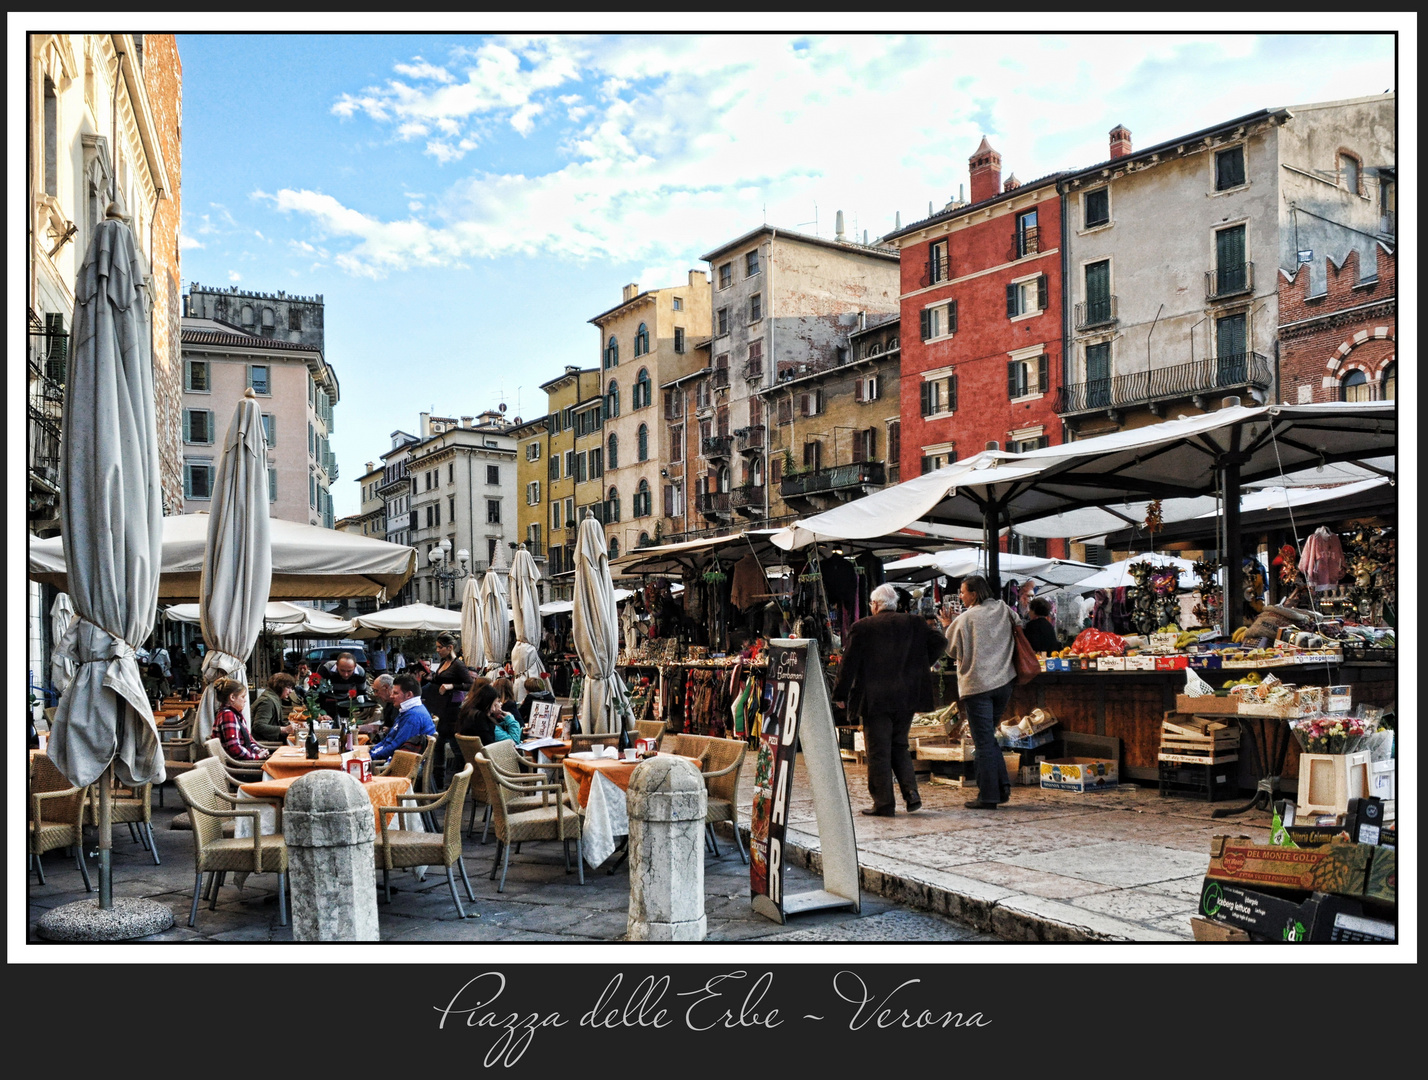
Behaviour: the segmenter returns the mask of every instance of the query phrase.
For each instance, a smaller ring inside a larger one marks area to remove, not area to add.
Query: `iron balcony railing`
[[[1011,252],[1012,261],[1039,252],[1039,227],[1032,226],[1023,230],[1018,231],[1014,239]]]
[[[718,435],[714,436],[706,436],[701,439],[701,452],[704,457],[710,459],[729,458],[731,450],[732,437],[728,435]]]
[[[740,510],[762,510],[764,499],[764,490],[761,485],[745,484],[730,490],[730,504],[733,509]]]
[[[700,513],[706,516],[713,516],[719,514],[728,514],[730,510],[730,492],[705,492],[696,494],[696,506]]]
[[[1059,388],[1056,410],[1058,414],[1065,414],[1149,404],[1153,402],[1194,396],[1218,390],[1245,387],[1267,390],[1271,386],[1272,371],[1268,360],[1261,354],[1248,352],[1067,385]]]
[[[1207,300],[1220,300],[1253,291],[1253,263],[1246,262],[1221,267],[1205,273],[1206,294]]]
[[[1114,325],[1118,320],[1118,305],[1117,296],[1109,295],[1095,299],[1076,303],[1074,310],[1074,326],[1077,331],[1082,331],[1097,327]]]
[[[883,485],[886,481],[886,471],[884,462],[859,462],[784,477],[780,482],[780,494],[785,497],[826,492],[832,492],[865,485]]]
[[[765,446],[765,425],[754,425],[737,431],[737,450],[742,453],[760,450]]]

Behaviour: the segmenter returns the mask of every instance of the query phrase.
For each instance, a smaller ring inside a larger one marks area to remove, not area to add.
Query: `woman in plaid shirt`
[[[214,684],[215,697],[219,710],[214,722],[213,733],[221,742],[226,752],[235,759],[250,760],[265,760],[271,751],[260,746],[254,741],[243,713],[247,695],[247,687],[237,681],[225,677],[217,680]]]

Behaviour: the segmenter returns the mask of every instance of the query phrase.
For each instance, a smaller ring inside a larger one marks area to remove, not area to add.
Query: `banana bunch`
[[[1231,636],[1231,641],[1237,643],[1242,642],[1245,637],[1248,627],[1241,626],[1235,629]]]
[[[1199,634],[1195,632],[1187,631],[1178,634],[1175,646],[1176,651],[1182,650],[1188,646],[1197,643],[1199,639]]]

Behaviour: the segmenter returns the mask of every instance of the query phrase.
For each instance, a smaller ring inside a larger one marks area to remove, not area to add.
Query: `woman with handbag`
[[[433,779],[437,790],[444,789],[446,770],[445,756],[448,746],[455,755],[458,762],[462,760],[459,748],[455,741],[460,707],[471,684],[471,676],[463,662],[456,654],[454,636],[443,632],[437,639],[438,664],[422,692],[422,701],[436,722],[437,742],[434,752]]]
[[[970,575],[961,582],[959,598],[965,610],[954,620],[948,612],[938,612],[948,641],[948,651],[956,662],[962,714],[972,733],[979,798],[965,803],[968,809],[993,809],[1010,798],[1010,780],[995,735],[996,727],[1010,700],[1019,677],[1016,655],[1020,627],[1010,606],[993,597],[989,583],[981,575]]]

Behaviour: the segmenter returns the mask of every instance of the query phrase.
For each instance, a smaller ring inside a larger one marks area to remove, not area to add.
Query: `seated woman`
[[[251,729],[253,737],[260,742],[283,742],[293,726],[287,723],[287,716],[296,703],[293,694],[296,680],[293,676],[284,672],[277,672],[268,681],[267,688],[258,695],[251,712]]]
[[[506,711],[513,714],[518,714],[519,706],[516,700],[515,688],[511,678],[503,676],[494,680],[492,684],[498,693]]]
[[[259,761],[265,760],[271,751],[258,745],[253,738],[243,712],[247,697],[247,687],[237,681],[225,677],[219,679],[213,684],[216,704],[218,710],[213,727],[213,736],[218,738],[227,754],[235,759]]]
[[[474,692],[463,705],[462,716],[462,734],[475,735],[481,738],[484,744],[502,740],[521,741],[521,726],[516,716],[507,710],[495,685],[487,685]]]
[[[1037,597],[1032,599],[1029,604],[1030,617],[1024,627],[1024,632],[1034,652],[1041,653],[1050,653],[1061,648],[1055,629],[1050,622],[1051,606],[1044,598]]]
[[[526,695],[518,710],[523,726],[529,724],[533,703],[538,702],[555,703],[556,699],[554,693],[550,691],[542,680],[534,678],[526,678],[525,685]]]

